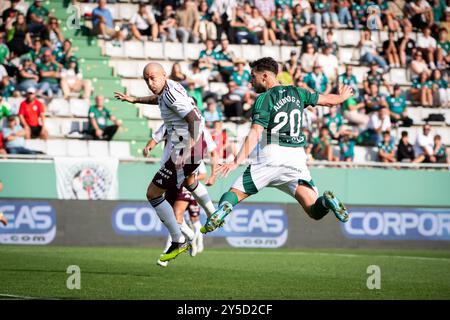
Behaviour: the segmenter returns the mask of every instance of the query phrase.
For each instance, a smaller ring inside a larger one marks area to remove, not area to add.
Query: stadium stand
[[[76,94],[66,99],[59,94],[47,95],[45,91],[37,97],[47,106],[45,125],[49,133],[48,140],[26,140],[26,147],[43,152],[50,156],[94,156],[141,157],[142,149],[153,131],[162,123],[157,106],[133,105],[113,100],[114,91],[118,91],[137,96],[151,95],[141,76],[144,65],[150,60],[160,62],[170,75],[174,62],[179,62],[183,76],[182,82],[186,87],[189,79],[194,79],[196,89],[203,93],[203,104],[209,96],[219,101],[228,93],[227,76],[234,81],[242,81],[240,75],[226,74],[218,61],[245,59],[247,63],[264,56],[270,56],[280,62],[280,69],[288,72],[282,82],[304,86],[306,73],[300,63],[291,67],[289,60],[295,51],[300,59],[306,43],[315,41],[305,34],[300,42],[292,41],[290,36],[265,43],[262,35],[257,46],[246,43],[237,44],[230,38],[229,50],[233,55],[220,54],[221,47],[219,38],[213,53],[206,52],[204,43],[136,40],[130,32],[130,26],[138,10],[138,1],[109,1],[104,7],[111,13],[116,33],[112,38],[94,35],[95,11],[99,4],[79,1],[40,1],[58,21],[61,35],[45,22],[47,17],[41,21],[49,32],[29,33],[33,39],[39,38],[43,46],[50,45],[56,61],[63,68],[72,56],[77,62],[80,74],[92,82],[93,93],[88,101]],[[424,85],[411,74],[409,59],[405,65],[391,64],[387,72],[368,78],[369,83],[376,82],[382,95],[377,96],[378,102],[388,100],[393,86],[398,85],[401,89],[412,125],[405,128],[399,121],[382,130],[390,130],[397,146],[402,131],[408,132],[410,143],[414,145],[425,124],[431,125],[431,135],[439,134],[445,146],[450,146],[450,91],[448,83],[450,59],[449,38],[441,40],[439,33],[450,29],[450,9],[445,1],[441,0],[436,8],[431,1],[375,1],[360,5],[359,1],[274,1],[275,5],[283,9],[283,20],[278,22],[272,14],[271,20],[282,24],[289,34],[290,27],[295,27],[299,18],[302,27],[318,29],[322,44],[329,28],[306,19],[318,9],[318,3],[325,3],[326,10],[340,14],[339,2],[347,3],[353,18],[353,27],[357,27],[356,19],[360,9],[377,8],[382,24],[381,29],[373,29],[368,23],[359,30],[343,24],[333,29],[333,40],[337,45],[338,67],[336,77],[345,73],[345,65],[351,65],[359,95],[354,104],[365,103],[360,112],[369,113],[364,85],[370,65],[365,58],[373,45],[377,50],[370,53],[387,61],[384,50],[392,45],[400,55],[404,49],[401,40],[406,31],[412,31],[410,37],[414,42],[413,52],[423,52],[429,69],[440,69],[443,81],[428,79]],[[3,80],[0,88],[11,114],[17,114],[25,92],[19,90],[18,85],[21,80],[19,72],[24,54],[30,54],[40,73],[42,69],[40,55],[26,52],[19,55],[13,43],[20,27],[15,23],[16,16],[11,13],[10,17],[2,16],[2,39],[0,53],[8,49],[9,55],[0,56],[1,64],[8,74],[0,74],[9,79],[10,84]],[[93,141],[85,132],[88,125],[88,111],[97,95],[105,96],[105,106],[113,115],[122,120],[122,125],[112,141]],[[351,131],[356,142],[353,161],[359,163],[378,160],[376,142],[366,143],[361,135],[368,127],[364,125],[358,127],[344,116],[337,129]],[[231,142],[240,145],[249,127],[249,116],[228,117],[222,107],[223,121],[222,128],[227,130]],[[317,107],[306,112],[305,125],[310,132],[312,145],[322,126],[328,127],[325,108]],[[426,26],[431,26],[435,51],[432,58],[416,45],[424,35],[421,29]],[[163,23],[161,1],[146,1],[147,9],[159,24]],[[249,92],[245,81],[237,84],[242,91],[241,98],[244,111],[251,105],[254,94]],[[415,95],[427,87],[432,90],[433,106],[423,106]],[[192,65],[206,57],[213,58],[212,66],[200,65],[200,73],[193,72]],[[21,1],[17,2],[17,10],[25,14],[35,1]],[[339,158],[340,146],[339,137],[331,140],[335,156]],[[248,15],[243,23],[248,25],[241,30],[251,33],[252,16]],[[368,25],[371,30],[369,41],[360,37]],[[296,4],[304,8],[300,16],[292,16]],[[397,43],[389,43],[388,31],[394,31]],[[328,59],[318,59],[313,63],[322,63],[326,75]],[[150,153],[152,157],[159,157],[163,149],[157,148]],[[3,1],[0,9],[3,13],[9,6],[10,1]],[[63,40],[70,40],[71,50],[64,50]],[[255,33],[270,31],[272,25],[266,22],[266,27]],[[201,16],[200,20],[211,20],[213,13]],[[321,55],[323,45],[319,43],[316,52]],[[188,1],[195,8],[199,5],[198,1]],[[345,106],[341,106],[337,114],[344,114]],[[337,86],[336,82],[329,87],[333,93]],[[243,6],[245,1],[236,1],[236,6]],[[428,14],[417,14],[421,7]],[[385,107],[396,108],[387,101]],[[179,2],[172,2],[177,9]],[[180,18],[177,12],[175,20]],[[314,158],[314,146],[311,151]]]

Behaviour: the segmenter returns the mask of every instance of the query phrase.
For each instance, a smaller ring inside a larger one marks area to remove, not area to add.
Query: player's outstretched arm
[[[237,168],[242,163],[247,159],[258,143],[264,130],[263,126],[254,123],[251,127],[250,131],[243,144],[240,150],[232,163],[222,165],[217,167],[217,173],[221,173],[221,176],[226,177],[229,173]]]
[[[150,104],[158,104],[158,96],[156,95],[144,97],[136,97],[119,92],[114,92],[114,94],[115,98],[119,100],[124,101],[135,104],[135,103]]]
[[[317,104],[319,105],[331,107],[342,103],[346,101],[348,99],[353,95],[353,88],[349,86],[345,85],[341,85],[338,90],[338,94],[327,94],[319,95],[319,98]]]

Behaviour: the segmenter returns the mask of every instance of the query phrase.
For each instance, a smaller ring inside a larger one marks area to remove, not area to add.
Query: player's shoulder
[[[186,90],[184,88],[181,84],[175,81],[171,80],[167,80],[166,85],[166,86],[163,92],[162,97],[165,101],[171,105],[172,104],[177,100],[179,99],[186,98],[187,96]]]

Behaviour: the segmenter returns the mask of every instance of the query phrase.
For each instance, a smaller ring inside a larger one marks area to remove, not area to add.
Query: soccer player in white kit
[[[204,185],[196,181],[194,172],[200,164],[206,150],[206,144],[203,137],[202,130],[203,121],[192,97],[189,96],[183,86],[177,82],[168,79],[163,67],[158,63],[148,63],[144,69],[143,74],[144,79],[153,96],[138,98],[115,92],[115,98],[132,103],[158,104],[161,112],[161,116],[166,126],[169,139],[173,147],[170,157],[155,175],[148,187],[146,195],[148,200],[169,232],[173,240],[170,247],[160,259],[164,262],[175,258],[190,247],[189,241],[185,238],[175,218],[174,210],[164,197],[164,192],[170,188],[178,188],[184,185],[193,195],[197,201],[203,208],[207,208],[207,215],[212,214],[215,210],[214,206]]]

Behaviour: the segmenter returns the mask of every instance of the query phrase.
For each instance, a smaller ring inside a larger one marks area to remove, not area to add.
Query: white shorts
[[[313,181],[306,163],[307,158],[304,149],[300,147],[298,148],[285,147],[277,145],[268,145],[259,152],[259,156],[247,167],[245,171],[235,182],[232,187],[249,195],[255,194],[260,190],[266,187],[274,187],[294,197],[296,190],[299,185],[306,185],[312,188],[318,195],[318,190]]]

